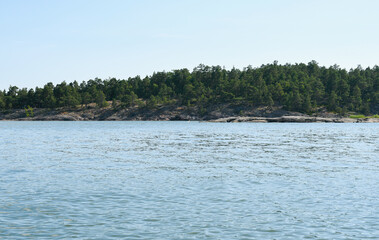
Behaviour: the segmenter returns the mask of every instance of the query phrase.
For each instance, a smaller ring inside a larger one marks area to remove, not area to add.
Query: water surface
[[[245,123],[153,122],[0,122],[0,238],[7,239],[236,239],[379,239],[379,124],[357,124]]]

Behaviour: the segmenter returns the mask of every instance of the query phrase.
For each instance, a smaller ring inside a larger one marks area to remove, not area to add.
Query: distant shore
[[[321,109],[316,113],[309,115],[297,112],[286,111],[281,106],[273,107],[263,107],[237,106],[225,104],[219,105],[209,106],[206,112],[201,109],[194,107],[187,107],[174,105],[168,106],[163,106],[152,109],[135,107],[123,108],[113,108],[110,106],[103,108],[98,108],[94,106],[80,107],[68,109],[63,108],[57,109],[44,109],[46,108],[33,109],[33,112],[29,112],[24,109],[7,110],[0,113],[0,120],[7,121],[198,121],[221,122],[286,122],[309,123],[314,122],[337,123],[366,123],[379,122],[379,118],[359,117],[361,118],[351,118],[328,112],[324,109]]]
[[[328,123],[375,123],[375,122],[379,123],[379,119],[377,118],[362,118],[356,119],[352,118],[342,117],[337,118],[333,117],[328,118],[324,117],[301,116],[283,116],[281,117],[268,118],[262,117],[231,117],[218,119],[214,120],[209,120],[212,122],[280,122],[307,123],[323,123],[321,122]]]

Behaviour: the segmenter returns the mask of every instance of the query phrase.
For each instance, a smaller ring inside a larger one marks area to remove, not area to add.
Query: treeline
[[[137,105],[144,107],[153,108],[157,105],[175,103],[187,106],[198,106],[206,108],[208,104],[227,103],[244,103],[256,106],[263,106],[281,105],[289,110],[309,113],[324,105],[328,110],[343,113],[350,111],[358,112],[363,114],[378,113],[379,93],[379,66],[363,69],[359,66],[348,71],[336,65],[326,68],[313,61],[306,64],[293,64],[279,65],[276,61],[271,64],[263,65],[258,68],[247,67],[241,70],[235,68],[228,70],[219,66],[210,66],[200,65],[191,72],[187,69],[174,70],[170,72],[157,72],[142,79],[141,76],[120,80],[114,78],[103,80],[97,78],[86,82],[79,83],[75,81],[71,83],[62,82],[56,85],[48,83],[42,88],[29,89],[10,86],[8,90],[0,91],[0,110],[31,107],[36,108],[82,107],[94,102],[100,107],[106,106],[108,101],[119,103],[116,107],[126,107]]]

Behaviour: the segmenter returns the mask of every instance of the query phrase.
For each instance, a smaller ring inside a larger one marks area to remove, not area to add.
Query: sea
[[[379,123],[234,123],[129,121],[117,122],[37,122],[1,121],[0,126],[0,239],[201,239],[379,239]]]

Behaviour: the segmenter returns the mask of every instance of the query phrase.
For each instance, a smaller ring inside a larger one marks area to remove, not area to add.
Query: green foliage
[[[368,118],[364,115],[351,115],[348,117],[352,118],[357,119],[364,118]]]
[[[27,107],[26,109],[25,107],[25,111],[26,117],[34,117],[34,112],[32,107],[28,106]]]
[[[338,104],[337,96],[335,92],[336,91],[332,91],[330,95],[329,94],[328,105],[328,110],[332,111],[336,111]]]
[[[326,107],[330,110],[343,114],[353,111],[367,115],[378,114],[379,104],[379,66],[363,69],[359,67],[347,71],[336,65],[328,68],[320,66],[313,61],[307,64],[292,64],[280,65],[276,62],[256,68],[249,66],[241,70],[235,68],[227,70],[219,66],[198,65],[192,72],[187,69],[174,70],[170,72],[157,72],[142,79],[140,76],[126,79],[117,79],[113,78],[104,80],[96,78],[79,84],[75,81],[71,83],[63,82],[55,86],[51,83],[47,83],[43,88],[27,89],[10,86],[8,90],[0,91],[0,110],[30,107],[37,108],[77,107],[79,104],[87,106],[91,103],[95,103],[100,108],[108,106],[107,101],[113,101],[113,107],[120,102],[120,107],[143,107],[154,108],[158,105],[167,105],[175,102],[188,107],[194,107],[205,113],[205,106],[210,104],[227,103],[247,103],[257,106],[264,106],[281,105],[289,110],[309,113],[320,107]]]
[[[83,92],[81,95],[81,104],[86,106],[86,108],[91,101],[91,96],[89,92]]]
[[[113,109],[117,108],[117,101],[118,100],[114,99],[112,101],[112,108],[115,108]]]
[[[302,110],[303,112],[310,113],[312,108],[310,95],[307,94],[303,103]]]
[[[0,110],[4,110],[6,105],[4,99],[4,97],[1,91],[0,93]]]
[[[131,92],[129,93],[131,94],[127,94],[123,96],[122,97],[121,99],[122,107],[131,107],[135,105],[135,104],[139,104],[138,97],[133,91]]]
[[[102,108],[108,106],[108,102],[106,100],[105,93],[104,95],[103,90],[102,92],[101,90],[97,92],[96,97],[96,105],[100,108]]]
[[[42,103],[43,107],[52,108],[54,108],[56,105],[56,99],[54,95],[54,87],[52,83],[49,83],[45,85],[42,91]]]
[[[365,115],[361,114],[357,115],[350,115],[349,118],[359,119],[362,118],[379,118],[379,115],[377,114],[370,116]]]
[[[158,103],[158,99],[153,95],[152,94],[148,100],[147,99],[146,106],[147,108],[152,109],[156,107]]]

